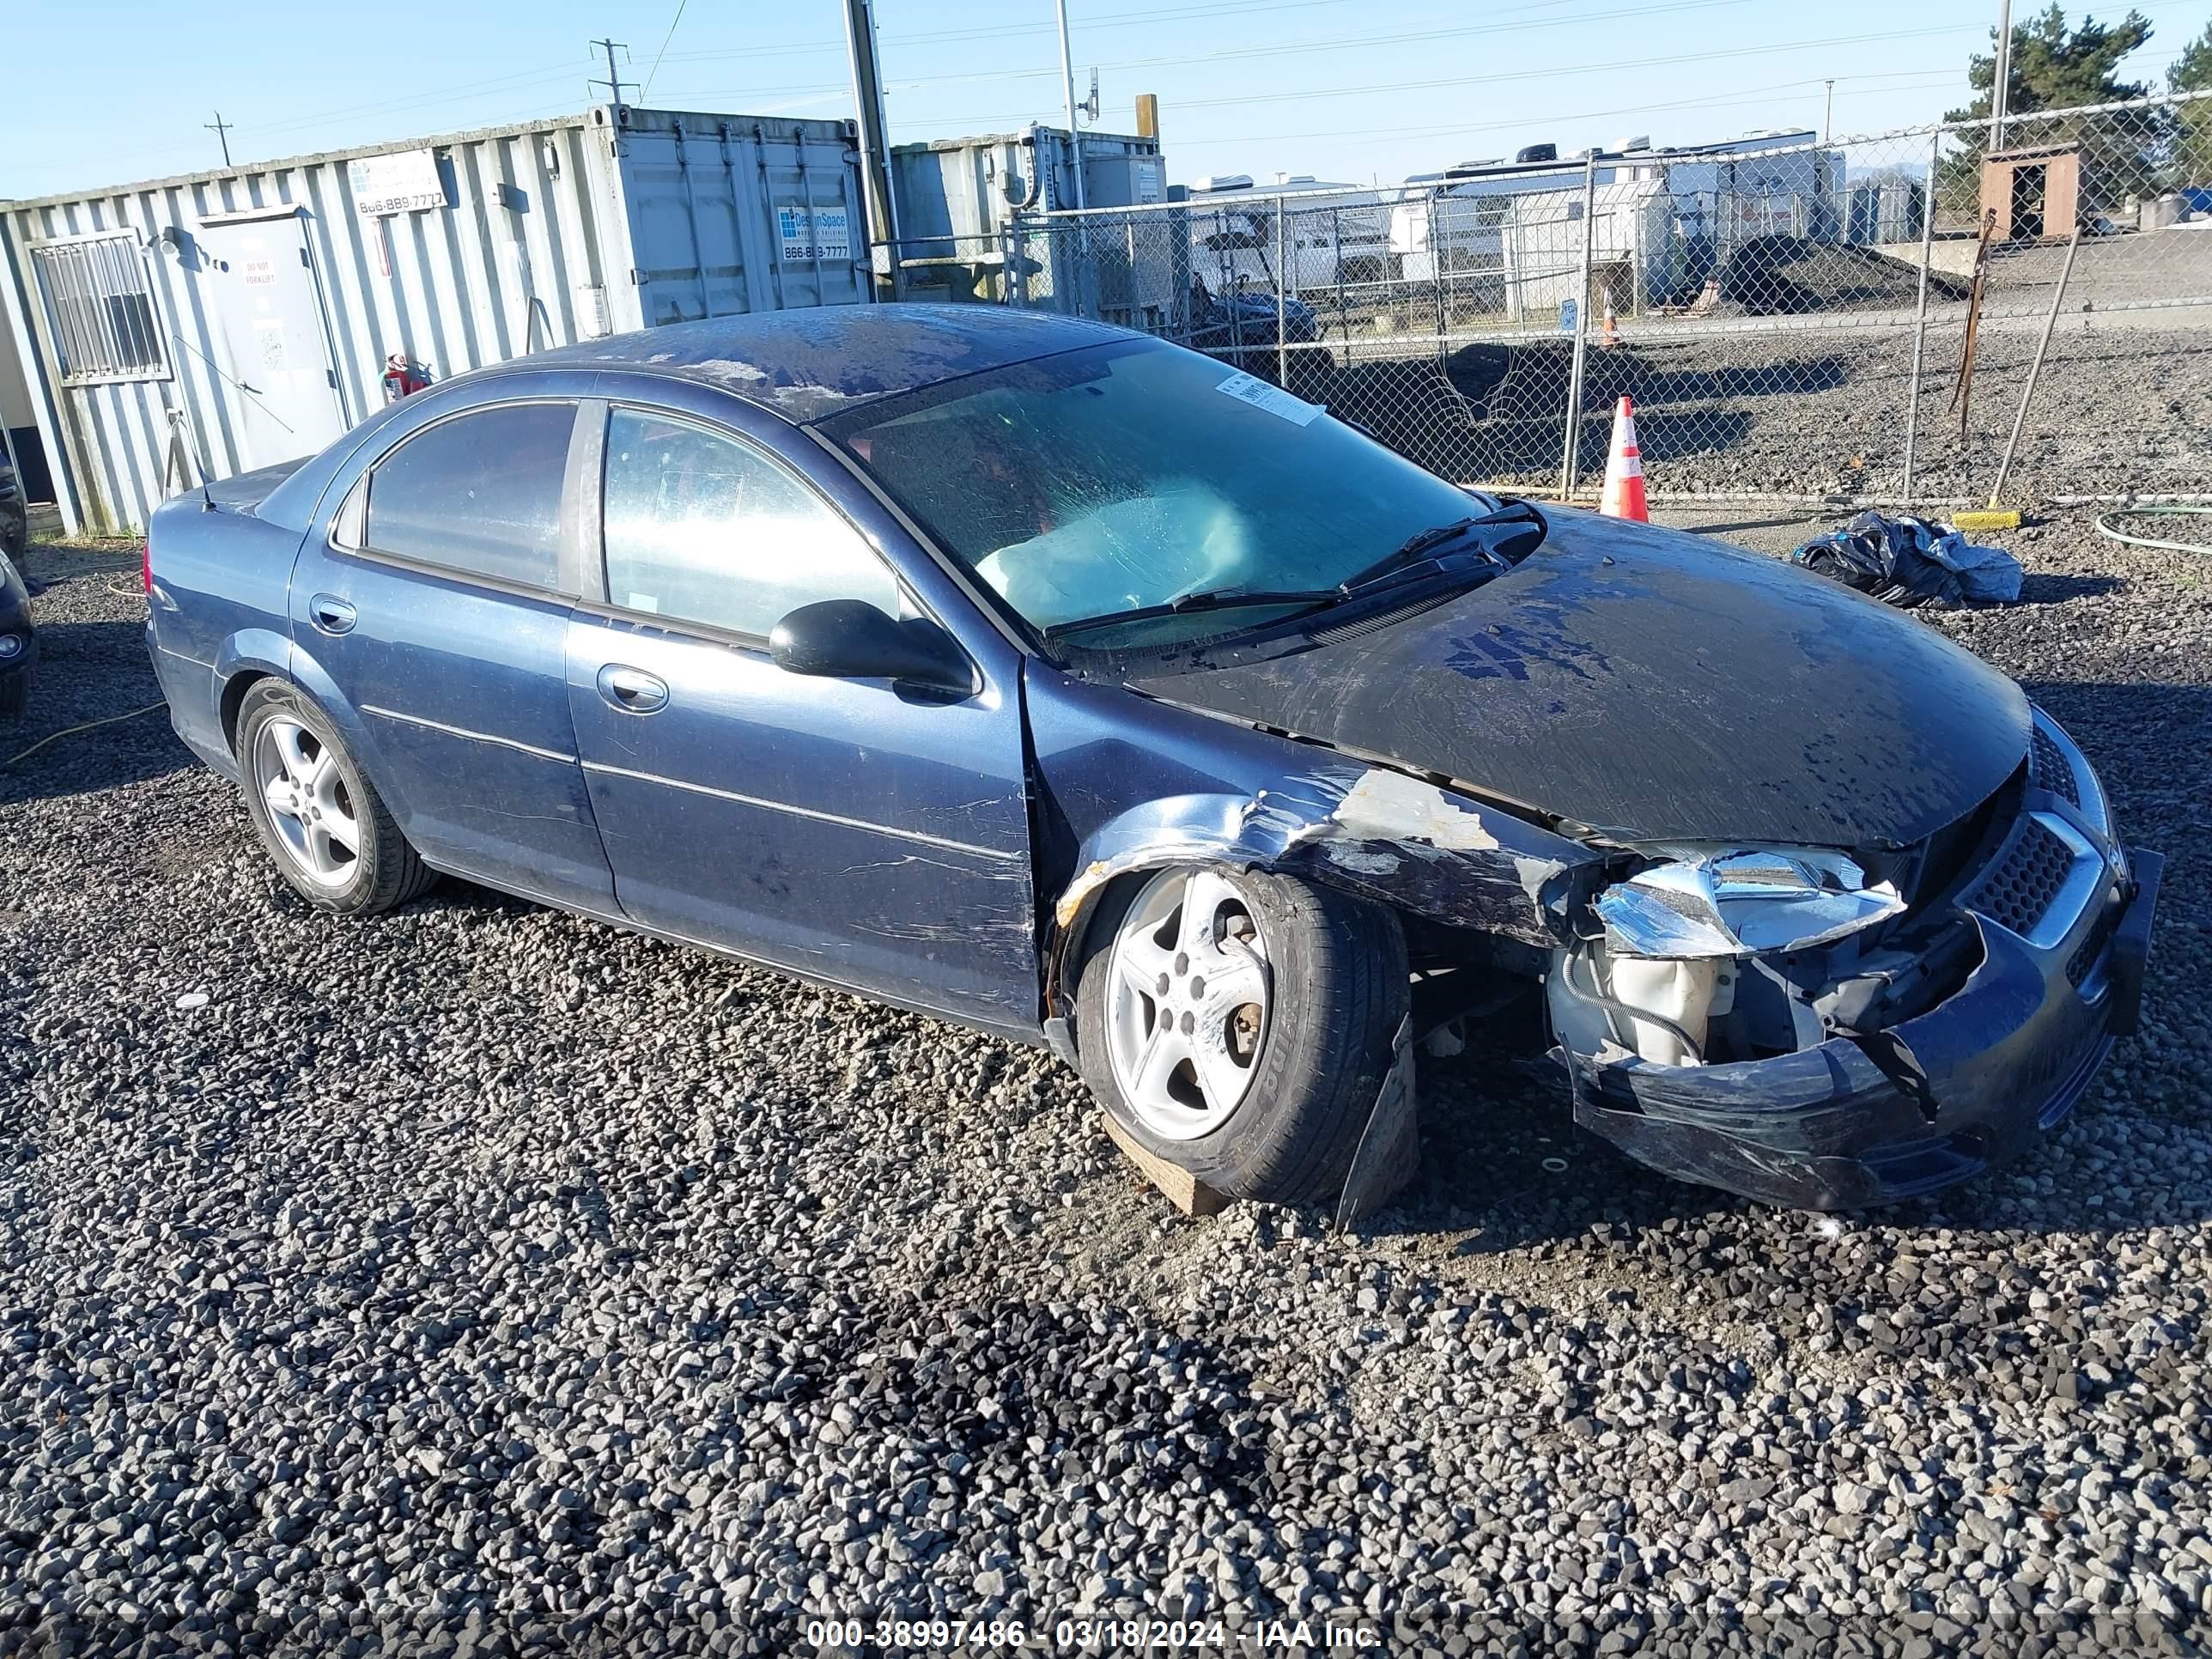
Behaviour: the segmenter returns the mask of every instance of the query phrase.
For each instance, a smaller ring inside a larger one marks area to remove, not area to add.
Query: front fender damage
[[[1600,857],[1583,847],[1417,777],[1384,769],[1345,766],[1284,777],[1246,797],[1207,793],[1157,800],[1101,826],[1081,848],[1077,874],[1054,902],[1048,989],[1054,1012],[1063,1012],[1073,956],[1103,890],[1122,875],[1176,865],[1205,864],[1273,872],[1322,883],[1444,926],[1481,930],[1547,951],[1565,942],[1570,911],[1596,880]]]

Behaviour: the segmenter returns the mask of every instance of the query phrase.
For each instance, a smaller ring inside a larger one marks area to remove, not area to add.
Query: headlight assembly
[[[1869,884],[1861,866],[1843,854],[1814,850],[1735,850],[1685,857],[1652,866],[1603,891],[1595,902],[1613,954],[1645,958],[1696,959],[1790,952],[1824,945],[1903,912],[1906,903],[1889,881]]]

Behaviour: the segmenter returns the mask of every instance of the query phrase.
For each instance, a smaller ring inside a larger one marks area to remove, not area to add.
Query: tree
[[[2079,29],[2069,30],[2063,7],[2055,2],[2042,15],[2014,24],[2006,107],[2010,114],[2133,100],[2145,96],[2151,90],[2147,83],[2120,81],[2117,73],[2120,62],[2149,41],[2154,31],[2148,21],[2133,10],[2118,26],[2103,26],[2087,15]],[[1977,95],[1966,107],[1948,112],[1947,121],[1987,120],[1990,113],[1996,63],[1993,53],[1971,57],[1968,80]]]
[[[2177,94],[2212,90],[2212,22],[2208,22],[2204,31],[2187,46],[2167,69],[2169,89]]]
[[[2172,138],[2173,122],[2164,110],[2153,110],[2014,123],[2013,117],[2142,99],[2152,91],[2149,83],[2120,79],[2119,64],[2153,38],[2151,22],[2132,9],[2118,25],[2102,25],[2086,14],[2079,28],[2069,28],[2063,7],[2055,0],[2043,13],[2014,24],[2007,84],[2005,143],[2011,145],[2075,143],[2081,148],[2083,210],[2112,208],[2125,195],[2153,189]],[[1963,149],[1946,160],[1942,185],[1952,205],[1963,208],[1975,198],[1981,155],[1986,146],[1995,77],[1994,51],[1970,58],[1968,80],[1976,94],[1966,106],[1947,112],[1946,121],[1981,124],[1957,135]]]
[[[2172,183],[2183,186],[2212,184],[2212,96],[2179,106]],[[2168,89],[2176,94],[2212,92],[2212,22],[2167,69]]]

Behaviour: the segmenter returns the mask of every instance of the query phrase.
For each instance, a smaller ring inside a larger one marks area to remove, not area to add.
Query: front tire
[[[373,915],[410,901],[435,884],[437,874],[420,860],[325,715],[297,690],[274,679],[263,679],[248,690],[240,707],[234,744],[250,817],[279,872],[299,895],[315,908],[348,915]]]
[[[1078,1049],[1086,1079],[1121,1127],[1148,1151],[1228,1196],[1283,1203],[1324,1202],[1339,1194],[1392,1059],[1391,1041],[1408,1005],[1408,977],[1403,934],[1395,914],[1331,890],[1272,873],[1176,867],[1131,879],[1109,894],[1086,933],[1086,958],[1078,984]]]

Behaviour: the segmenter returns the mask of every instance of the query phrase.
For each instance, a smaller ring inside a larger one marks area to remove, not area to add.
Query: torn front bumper
[[[2162,859],[2136,849],[2126,856],[2099,854],[2092,889],[2078,909],[2020,932],[1972,910],[1984,958],[1955,994],[1872,1039],[1838,1036],[1790,1055],[1697,1067],[1658,1066],[1637,1059],[1606,1063],[1555,1048],[1571,1074],[1577,1120],[1660,1171],[1780,1205],[1810,1209],[1855,1208],[1911,1197],[1972,1177],[2014,1155],[2068,1115],[2118,1036],[2135,1030]]]

